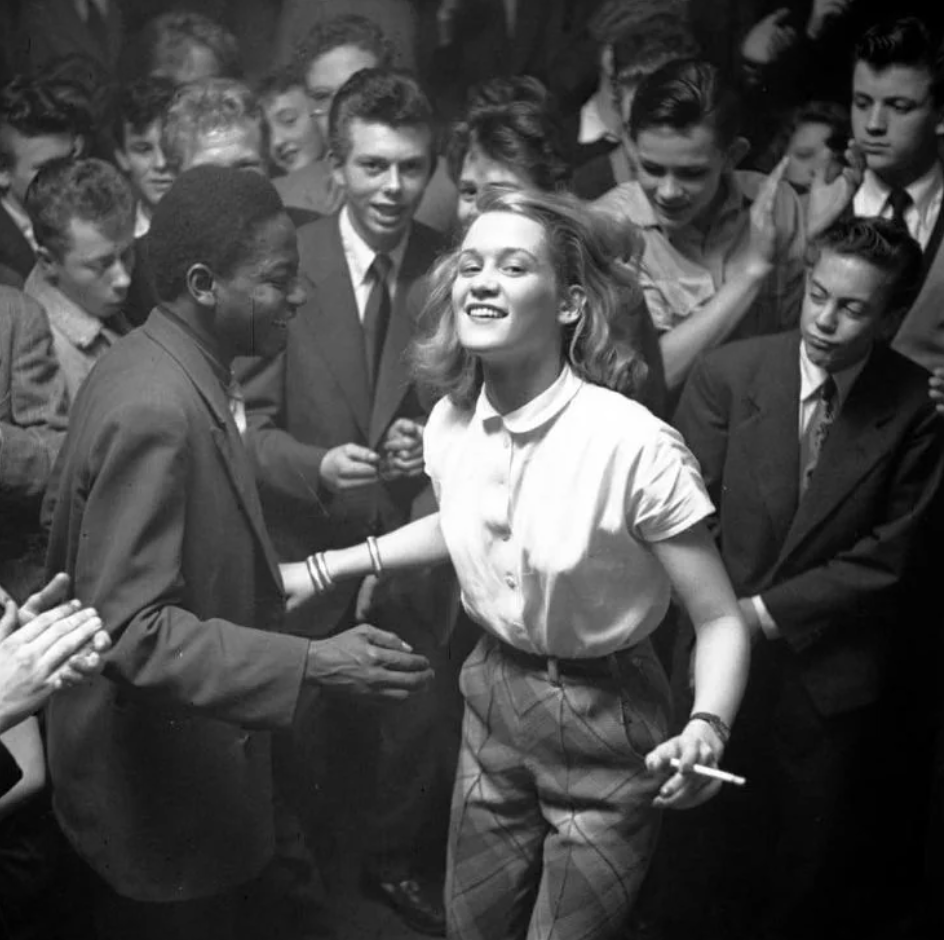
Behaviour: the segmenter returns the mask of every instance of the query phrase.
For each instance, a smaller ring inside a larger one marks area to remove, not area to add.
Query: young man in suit
[[[944,127],[944,71],[938,42],[920,19],[907,18],[876,25],[862,36],[856,47],[852,83],[852,124],[855,141],[864,154],[867,168],[862,182],[851,202],[855,215],[873,215],[900,221],[919,243],[926,254],[918,282],[921,287],[894,340],[895,349],[927,368],[944,367],[944,324],[939,313],[944,300],[944,251],[941,246],[944,235],[944,177],[939,146]]]
[[[799,331],[739,342],[709,353],[694,367],[675,419],[698,461],[718,511],[716,537],[755,643],[749,687],[728,754],[730,766],[748,775],[750,790],[722,801],[718,811],[691,822],[721,841],[699,843],[713,855],[709,862],[691,846],[698,828],[689,829],[688,847],[716,877],[711,893],[739,912],[749,926],[746,936],[770,938],[882,935],[875,927],[904,907],[900,890],[912,872],[908,848],[909,807],[888,807],[891,793],[908,789],[919,803],[927,741],[912,732],[925,718],[903,694],[903,682],[921,686],[919,665],[927,656],[917,565],[939,508],[936,502],[944,470],[944,430],[927,397],[927,373],[887,346],[912,298],[921,262],[920,248],[901,226],[886,220],[855,218],[838,223],[813,242]],[[727,936],[707,919],[686,936]],[[910,754],[907,767],[891,755]]]
[[[399,698],[428,681],[427,663],[392,635],[365,625],[328,640],[312,641],[279,633],[286,602],[312,590],[303,564],[292,574],[278,566],[264,526],[251,466],[242,441],[245,418],[230,366],[237,355],[274,356],[285,344],[287,323],[303,300],[294,229],[272,185],[260,175],[221,167],[198,167],[182,175],[156,209],[149,235],[160,304],[143,327],[123,338],[88,378],[73,408],[51,528],[48,567],[69,573],[77,596],[94,605],[113,641],[102,678],[61,694],[48,713],[49,757],[57,819],[88,870],[99,937],[213,938],[276,936],[293,910],[286,904],[273,907],[272,863],[281,812],[273,798],[269,731],[291,726],[303,690],[335,686],[356,697]],[[289,936],[309,936],[310,924],[295,924]]]
[[[84,126],[85,116],[78,114],[73,104],[65,100],[53,85],[41,80],[18,76],[0,90],[0,263],[16,272],[25,281],[34,265],[36,244],[30,220],[24,205],[26,192],[32,180],[41,168],[52,161],[76,155],[80,148],[79,128]]]
[[[352,76],[334,96],[329,137],[335,176],[347,196],[341,211],[299,230],[300,267],[307,280],[308,300],[290,326],[286,351],[268,363],[248,363],[244,380],[251,425],[250,444],[268,521],[280,558],[293,560],[315,547],[326,549],[350,544],[402,525],[410,516],[414,501],[426,487],[422,451],[423,404],[410,380],[406,356],[424,294],[424,279],[443,242],[437,234],[413,219],[434,166],[433,116],[427,99],[412,76],[384,69],[365,69]],[[397,819],[379,826],[374,836],[373,884],[415,925],[433,934],[443,928],[438,893],[422,889],[412,854],[428,826],[416,795],[434,786],[418,778],[435,772],[435,702],[428,696],[411,711],[399,709],[384,718],[384,741],[399,740],[397,760],[384,761],[377,772],[386,792],[384,815]],[[341,629],[354,618],[358,588],[355,582],[299,610],[293,624],[299,632]],[[400,619],[378,597],[377,616],[395,624],[412,645],[433,655],[438,639],[417,626],[414,615]],[[375,726],[375,718],[353,716],[361,730]],[[314,745],[310,729],[299,736],[307,749]],[[403,779],[403,766],[414,766],[415,779]],[[415,589],[429,595],[429,584]]]

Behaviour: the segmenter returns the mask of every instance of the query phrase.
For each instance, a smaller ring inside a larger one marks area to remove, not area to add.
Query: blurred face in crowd
[[[41,246],[39,253],[47,278],[75,303],[91,316],[104,320],[120,312],[126,298],[134,263],[134,227],[133,218],[101,225],[74,217],[69,223],[68,246],[61,257]]]
[[[211,78],[220,77],[222,73],[222,67],[216,56],[210,48],[200,43],[188,42],[182,56],[177,50],[160,57],[151,72],[151,75],[168,78],[177,85],[182,85]]]
[[[272,357],[285,348],[288,323],[306,298],[298,276],[299,259],[294,226],[286,214],[282,213],[260,225],[251,255],[243,261],[229,277],[213,276],[215,292],[212,302],[216,310],[215,333],[229,354]]]
[[[124,124],[123,145],[115,150],[115,160],[130,182],[137,198],[148,211],[152,211],[173,182],[174,176],[170,170],[161,145],[161,120],[156,120],[141,131],[136,131],[128,123]]]
[[[801,331],[806,352],[811,362],[832,373],[852,366],[867,356],[876,341],[884,339],[889,329],[894,329],[893,318],[886,315],[889,296],[888,274],[864,259],[824,250],[808,273],[801,317]]]
[[[212,165],[246,169],[267,176],[267,165],[263,150],[263,135],[261,126],[253,122],[246,122],[241,124],[199,135],[191,143],[179,172],[201,165]]]
[[[868,167],[889,184],[906,186],[929,170],[937,158],[938,136],[944,132],[944,109],[935,105],[931,93],[931,76],[927,69],[895,65],[877,71],[861,60],[855,67],[853,77],[853,99],[851,115],[854,139],[864,152]]]
[[[498,186],[508,189],[521,190],[534,188],[533,182],[526,174],[487,156],[474,142],[470,147],[463,161],[458,184],[459,196],[457,211],[458,220],[461,227],[465,227],[478,216],[477,200],[486,186]]]
[[[263,106],[269,130],[270,157],[275,166],[287,173],[300,169],[321,158],[324,151],[324,141],[312,114],[312,103],[303,87],[298,86],[275,94],[264,101]]]
[[[11,126],[1,126],[0,131],[0,196],[9,192],[22,206],[29,185],[40,170],[49,163],[59,159],[77,155],[81,143],[73,134],[58,134],[35,136],[25,136]]]
[[[783,178],[804,192],[808,189],[815,174],[821,170],[826,171],[837,158],[828,145],[833,130],[828,124],[817,122],[806,122],[798,125],[791,137],[785,154],[790,158]]]
[[[537,221],[512,212],[488,211],[472,222],[463,240],[452,296],[457,335],[461,345],[487,363],[528,365],[535,368],[560,359],[563,323],[569,315],[560,301],[557,278],[544,228]]]
[[[707,124],[699,124],[683,130],[665,126],[643,129],[631,145],[638,175],[637,179],[652,207],[660,225],[669,233],[690,225],[705,226],[710,220],[712,207],[719,193],[723,175],[732,169],[741,155],[740,141],[726,149],[720,144],[713,128]]]
[[[326,142],[329,138],[328,120],[331,104],[336,93],[348,79],[358,72],[366,68],[375,68],[379,66],[379,60],[373,52],[351,45],[343,45],[330,50],[312,61],[306,72],[306,81],[308,93],[312,101],[315,120],[319,131]]]
[[[432,131],[427,125],[393,127],[380,123],[368,123],[355,118],[348,126],[349,151],[343,162],[335,159],[335,181],[346,189],[346,202],[352,223],[365,242],[376,251],[389,251],[396,247],[405,234],[422,198],[432,171]]]

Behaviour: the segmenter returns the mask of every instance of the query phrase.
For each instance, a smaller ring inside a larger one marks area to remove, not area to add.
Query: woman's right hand
[[[646,756],[646,767],[652,773],[666,773],[671,775],[663,784],[652,804],[658,808],[687,809],[700,805],[715,795],[722,785],[721,781],[711,779],[695,774],[692,769],[694,763],[716,768],[724,752],[724,744],[709,724],[699,720],[693,720],[688,723],[680,734],[662,743]],[[678,760],[678,768],[673,767],[672,760]]]

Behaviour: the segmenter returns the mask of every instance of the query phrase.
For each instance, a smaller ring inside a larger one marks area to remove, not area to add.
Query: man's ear
[[[558,316],[558,322],[562,325],[572,325],[579,321],[583,314],[587,300],[586,291],[578,285],[571,285],[561,300]]]
[[[125,153],[122,149],[116,147],[113,151],[114,158],[117,165],[122,172],[126,174],[130,172],[130,163]]]
[[[6,196],[12,184],[12,169],[4,163],[0,165],[0,196]]]
[[[944,137],[944,104],[937,108],[937,122],[935,126],[935,132],[938,137],[939,151],[944,156],[944,141],[940,138]]]
[[[331,168],[335,183],[341,186],[345,185],[345,181],[343,172],[344,162],[334,150],[329,147],[327,154],[327,159]]]
[[[205,264],[199,263],[191,266],[187,271],[186,280],[188,291],[192,298],[203,307],[215,308],[217,301],[215,276]]]
[[[750,150],[750,144],[748,140],[741,136],[737,136],[728,147],[726,153],[726,161],[729,169],[735,169],[745,158]]]

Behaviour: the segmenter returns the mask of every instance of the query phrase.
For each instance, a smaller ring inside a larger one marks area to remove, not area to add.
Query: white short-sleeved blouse
[[[640,405],[616,393],[584,382],[566,367],[551,387],[519,410],[502,416],[495,411],[483,390],[473,411],[462,411],[445,398],[434,407],[425,431],[425,465],[439,500],[441,525],[469,614],[496,636],[520,650],[563,658],[601,657],[640,641],[655,629],[666,613],[671,589],[668,577],[647,544],[681,533],[714,512],[696,463],[679,434]]]

